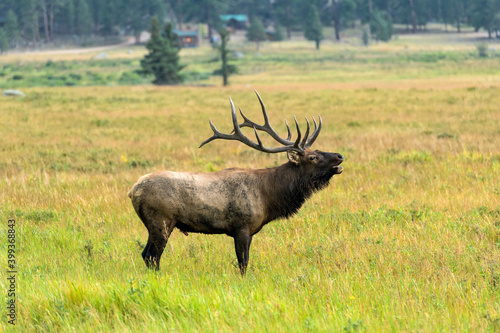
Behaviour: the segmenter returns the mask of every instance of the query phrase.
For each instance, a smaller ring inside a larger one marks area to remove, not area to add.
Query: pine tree
[[[492,0],[476,0],[473,5],[471,9],[471,22],[474,27],[476,31],[483,27],[487,31],[490,39],[492,38],[492,32],[494,29],[495,15],[500,6],[498,5],[498,1]]]
[[[389,41],[392,37],[393,31],[393,27],[392,20],[390,16],[387,12],[383,11],[377,11],[379,10],[373,12],[372,16],[372,20],[370,22],[370,29],[371,35],[375,37],[376,40]]]
[[[67,27],[67,32],[70,33],[74,33],[75,29],[75,5],[73,0],[69,0],[66,5],[65,10],[65,16]]]
[[[86,36],[90,34],[92,26],[92,18],[89,6],[86,0],[78,0],[76,9],[75,18],[75,24],[76,32],[82,36]]]
[[[9,48],[9,43],[5,29],[1,28],[0,29],[0,53],[2,53],[8,50]]]
[[[311,5],[307,19],[304,31],[304,35],[307,40],[315,41],[316,45],[316,49],[319,50],[321,41],[324,37],[323,36],[323,29],[318,12],[316,6]]]
[[[160,25],[157,18],[153,16],[151,23],[151,36],[145,47],[150,51],[141,61],[142,70],[140,72],[144,75],[154,75],[153,83],[157,85],[164,85],[181,83],[183,79],[180,71],[185,67],[179,64],[179,57],[178,53],[180,50],[178,46],[178,36],[173,33],[171,23],[169,23],[165,26],[164,30],[160,35]]]
[[[11,10],[10,9],[7,13],[4,27],[7,41],[10,47],[11,42],[15,42],[13,44],[16,44],[15,40],[16,41],[19,36],[20,31],[16,14]]]
[[[251,21],[250,26],[248,27],[246,36],[249,41],[257,42],[256,43],[256,51],[259,51],[259,44],[261,41],[265,41],[267,39],[267,35],[264,26],[260,20],[256,17],[254,17]]]
[[[278,24],[275,25],[275,30],[273,38],[274,41],[282,41],[284,38],[284,31],[283,27]]]

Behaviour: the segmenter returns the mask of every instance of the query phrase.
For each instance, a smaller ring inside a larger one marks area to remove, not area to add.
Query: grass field
[[[231,87],[154,87],[149,85],[81,87],[24,87],[25,98],[1,98],[0,114],[2,118],[0,168],[1,259],[7,271],[7,220],[15,217],[17,237],[17,330],[46,332],[223,331],[287,332],[322,331],[500,331],[500,57],[480,59],[472,55],[473,47],[461,46],[455,50],[439,49],[425,53],[415,50],[403,55],[402,38],[388,46],[376,45],[366,50],[327,44],[322,51],[314,53],[301,42],[263,49],[262,54],[241,59],[242,74],[231,78]],[[222,131],[230,131],[229,95],[251,118],[260,119],[259,104],[252,90],[257,88],[266,103],[274,127],[283,133],[282,120],[321,114],[325,126],[313,148],[345,155],[344,173],[333,177],[330,187],[312,197],[294,218],[269,223],[253,240],[248,274],[240,277],[231,237],[173,233],[162,259],[162,269],[157,273],[147,271],[140,255],[148,235],[125,194],[139,176],[160,169],[210,172],[228,167],[269,167],[286,162],[284,154],[266,155],[238,143],[215,141],[199,150],[197,145],[210,136],[209,117]],[[211,52],[203,49],[188,55],[194,59],[208,59]],[[13,330],[2,314],[0,331]],[[7,280],[1,278],[0,287],[6,298]],[[195,71],[203,71],[202,60],[194,62]],[[218,85],[220,78],[209,78],[207,82]],[[15,60],[6,58],[6,64],[15,64]]]

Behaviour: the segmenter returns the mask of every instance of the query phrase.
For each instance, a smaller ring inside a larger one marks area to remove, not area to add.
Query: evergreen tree
[[[77,33],[83,36],[86,36],[90,34],[93,23],[91,14],[89,6],[86,0],[78,0],[77,3],[75,17],[75,28]]]
[[[323,36],[323,29],[317,8],[313,5],[311,5],[305,26],[304,31],[304,35],[306,39],[316,42],[316,49],[319,50],[321,41],[324,37]]]
[[[278,24],[275,25],[275,30],[273,38],[274,41],[282,41],[284,38],[284,30],[282,26]]]
[[[26,40],[31,40],[33,46],[35,47],[39,39],[39,18],[38,5],[38,1],[34,0],[19,0],[16,2],[18,7],[17,17],[19,18],[20,30],[22,30],[23,36]]]
[[[393,26],[391,17],[386,11],[382,11],[374,10],[372,15],[372,19],[369,24],[370,28],[371,35],[377,40],[384,41],[388,41],[391,39],[393,31]]]
[[[355,19],[355,15],[356,3],[352,0],[332,0],[331,4],[332,14],[333,23],[335,32],[335,38],[338,42],[340,39],[340,32],[342,28],[342,23],[344,26],[348,23],[351,22]]]
[[[279,23],[283,25],[286,29],[287,39],[291,39],[291,35],[292,27],[300,24],[304,21],[303,12],[300,7],[308,2],[297,0],[274,0],[274,11]]]
[[[19,36],[20,31],[19,30],[18,22],[16,14],[11,10],[10,9],[7,13],[4,28],[7,41],[9,45],[9,47],[11,43],[16,41]]]
[[[256,51],[259,51],[259,44],[261,41],[265,41],[267,39],[267,35],[264,26],[260,20],[256,17],[254,17],[251,21],[246,34],[247,39],[250,41],[256,42]]]
[[[0,53],[2,53],[6,51],[10,48],[9,45],[9,40],[8,40],[6,32],[4,28],[0,28]]]
[[[182,82],[182,77],[180,72],[184,66],[179,65],[179,59],[178,36],[172,32],[172,26],[169,22],[165,27],[164,31],[160,34],[160,25],[157,18],[153,17],[151,21],[151,36],[145,47],[150,51],[141,61],[142,70],[140,72],[144,75],[154,75],[153,84],[160,85],[177,84]]]
[[[112,34],[115,23],[116,17],[113,13],[115,12],[115,5],[114,1],[110,0],[106,0],[100,7],[99,19],[100,27],[100,33],[106,37]]]
[[[473,4],[471,11],[470,20],[476,31],[483,27],[487,31],[490,39],[492,38],[492,31],[494,30],[495,20],[495,15],[498,11],[500,6],[498,0],[476,0]]]
[[[493,25],[493,30],[495,31],[496,37],[497,38],[499,38],[500,26],[500,13],[496,13],[494,18]]]
[[[75,29],[75,7],[74,0],[68,0],[64,13],[65,13],[65,19],[67,26],[67,32],[70,33],[74,33]]]

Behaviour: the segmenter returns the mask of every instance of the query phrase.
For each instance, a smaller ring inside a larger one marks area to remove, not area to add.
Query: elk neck
[[[321,175],[306,173],[303,168],[290,162],[288,162],[280,166],[262,170],[260,185],[266,207],[265,206],[266,217],[264,223],[267,223],[278,218],[287,218],[295,214],[309,197],[315,192],[328,185],[329,180],[333,174],[322,178]]]

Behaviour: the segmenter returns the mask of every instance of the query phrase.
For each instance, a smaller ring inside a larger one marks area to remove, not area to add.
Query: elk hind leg
[[[142,253],[143,260],[148,268],[154,268],[158,271],[161,256],[164,250],[170,235],[176,223],[172,219],[167,219],[153,210],[144,209],[140,209],[138,213],[139,216],[148,230],[149,234],[148,241]]]
[[[153,226],[149,231],[149,239],[151,242],[148,253],[145,259],[146,266],[149,268],[153,268],[159,271],[160,264],[160,260],[166,246],[169,237],[175,225],[174,221],[163,220],[158,223],[161,226]]]
[[[142,252],[142,257],[148,268],[150,268],[153,264],[152,241],[151,243],[150,237],[148,237],[148,241],[143,251]]]

